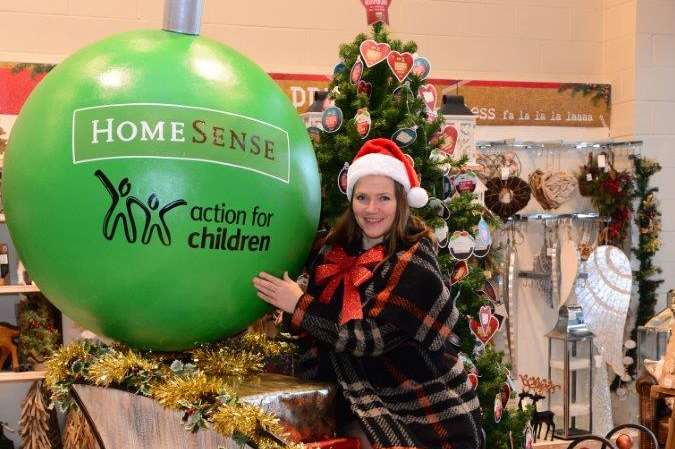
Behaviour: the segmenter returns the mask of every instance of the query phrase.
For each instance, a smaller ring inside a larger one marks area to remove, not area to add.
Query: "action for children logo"
[[[134,243],[138,241],[146,245],[152,241],[154,236],[165,246],[169,246],[171,242],[171,233],[165,219],[166,214],[178,207],[187,205],[186,201],[182,199],[175,200],[160,208],[160,200],[156,194],[152,193],[144,203],[134,196],[130,194],[132,186],[128,178],[123,178],[116,187],[106,175],[100,169],[95,172],[96,177],[100,180],[110,196],[111,203],[103,221],[103,234],[106,239],[112,240],[118,232],[122,233],[129,243]]]

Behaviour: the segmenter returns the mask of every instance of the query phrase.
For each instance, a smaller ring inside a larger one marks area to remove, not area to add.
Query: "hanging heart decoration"
[[[460,281],[464,278],[469,274],[469,269],[466,260],[458,261],[454,266],[453,271],[451,275],[451,283],[454,284]]]
[[[490,314],[489,318],[487,318],[485,326],[482,325],[482,318],[480,322],[471,317],[469,321],[469,326],[471,331],[478,340],[484,345],[488,343],[494,336],[499,329],[500,323],[496,316],[492,315],[491,309],[487,306],[482,306],[490,309]]]
[[[412,69],[413,65],[413,56],[408,52],[401,53],[397,51],[392,50],[386,57],[388,64],[391,70],[399,81],[402,82],[408,75]]]
[[[364,65],[360,57],[359,57],[354,64],[351,69],[350,74],[350,80],[353,84],[357,84],[359,80],[360,80],[363,73],[364,68],[363,65]]]
[[[444,153],[449,156],[452,156],[455,148],[458,136],[458,131],[453,125],[449,124],[444,126],[441,132],[441,136],[443,139],[443,143],[441,147],[440,146],[440,151]]]
[[[357,86],[357,93],[363,93],[367,95],[370,99],[370,97],[372,93],[372,83],[361,79],[361,80],[358,81]]]
[[[505,408],[510,398],[511,394],[511,389],[508,383],[506,382],[502,385],[501,392],[501,402],[503,407]]]
[[[419,97],[423,100],[427,108],[427,110],[432,111],[436,109],[436,103],[438,95],[437,90],[435,86],[431,84],[426,84],[419,87],[418,92]]]
[[[369,39],[362,42],[359,47],[360,53],[367,67],[370,68],[386,59],[391,51],[390,45],[386,43],[377,43],[374,39]]]

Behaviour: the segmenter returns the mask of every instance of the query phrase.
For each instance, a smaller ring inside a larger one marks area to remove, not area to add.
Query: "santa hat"
[[[427,193],[420,185],[419,180],[413,168],[412,162],[391,139],[377,138],[366,142],[356,155],[348,169],[347,178],[347,196],[351,202],[354,187],[360,178],[370,175],[379,175],[388,176],[403,186],[407,194],[407,200],[410,207],[420,208],[426,205],[428,201]]]

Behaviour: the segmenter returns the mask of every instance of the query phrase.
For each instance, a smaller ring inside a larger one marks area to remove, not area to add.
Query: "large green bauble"
[[[319,177],[314,153],[302,122],[282,90],[256,64],[230,48],[209,39],[158,30],[123,33],[88,46],[57,66],[37,87],[24,106],[12,130],[4,167],[4,198],[7,221],[18,252],[41,289],[65,314],[96,332],[141,349],[180,350],[236,333],[270,308],[256,296],[251,280],[259,271],[297,273],[306,257],[317,225],[320,206]]]

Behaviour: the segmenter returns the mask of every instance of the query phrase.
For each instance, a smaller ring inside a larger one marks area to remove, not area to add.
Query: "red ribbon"
[[[339,284],[343,282],[343,301],[339,324],[344,324],[352,319],[361,319],[363,315],[360,294],[358,288],[372,277],[371,269],[385,258],[384,249],[380,244],[357,256],[349,256],[342,247],[335,247],[326,255],[324,264],[317,267],[315,277],[318,285],[327,284],[318,299],[323,303],[328,303],[333,296]]]

